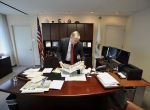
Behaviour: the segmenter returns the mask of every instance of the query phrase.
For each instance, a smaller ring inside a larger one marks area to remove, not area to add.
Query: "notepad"
[[[50,89],[59,89],[59,91],[62,87],[64,82],[64,80],[53,80],[50,85]]]

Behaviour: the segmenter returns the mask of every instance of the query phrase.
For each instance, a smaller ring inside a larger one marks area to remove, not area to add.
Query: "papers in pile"
[[[51,81],[46,79],[49,77],[42,76],[43,74],[43,72],[50,73],[52,70],[52,68],[46,68],[41,72],[37,72],[40,70],[38,69],[30,69],[26,70],[23,74],[27,76],[26,77],[29,79],[31,79],[31,81],[29,81],[20,89],[22,92],[23,93],[37,93],[47,91],[50,89],[59,89],[59,90],[61,89],[64,82],[65,81],[59,80],[55,80]]]
[[[63,72],[72,73],[78,70],[79,70],[83,71],[81,70],[85,69],[85,65],[81,62],[83,61],[80,61],[72,65],[66,64],[63,65],[62,70]]]
[[[47,80],[43,81],[45,80],[35,83],[34,83],[30,81],[29,81],[20,89],[21,91],[21,93],[38,93],[46,91],[49,91],[49,89],[56,89],[61,90],[62,87],[64,82],[63,80],[52,80],[54,81]]]
[[[49,90],[51,81],[50,80],[46,80],[43,85],[41,82],[35,83],[34,83],[30,81],[29,81],[20,89],[22,92],[23,93],[37,93],[47,91]]]
[[[51,72],[53,68],[43,68],[45,69],[41,72],[46,73],[51,73]]]
[[[82,61],[80,61],[72,65],[64,64],[61,70],[61,76],[64,77],[65,77],[65,81],[86,81],[86,77],[84,73],[82,71],[85,70],[85,66]],[[80,71],[80,74],[77,73],[77,69],[78,70]]]
[[[109,88],[114,87],[118,87],[119,86],[119,82],[113,77],[108,73],[106,72],[99,72],[99,74],[97,76],[98,80],[101,82],[104,87]]]
[[[56,68],[51,72],[57,73],[61,73],[61,68]]]

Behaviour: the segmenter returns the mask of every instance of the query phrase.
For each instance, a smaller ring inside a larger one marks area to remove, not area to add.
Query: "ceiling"
[[[0,0],[0,1],[5,3],[30,15],[99,15],[121,15],[126,16],[134,14],[147,8],[150,8],[150,0]],[[0,13],[7,14],[15,15],[22,14],[20,15],[24,14],[20,12],[5,5],[1,3],[0,4]],[[90,13],[92,11],[95,13]]]

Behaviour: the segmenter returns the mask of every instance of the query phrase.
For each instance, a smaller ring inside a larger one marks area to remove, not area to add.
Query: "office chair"
[[[145,110],[142,108],[130,101],[127,101],[127,104],[125,110]]]

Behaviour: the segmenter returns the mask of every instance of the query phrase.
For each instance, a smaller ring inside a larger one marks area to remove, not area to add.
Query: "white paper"
[[[40,92],[49,91],[51,81],[50,80],[46,80],[44,83],[44,85],[42,82],[34,83],[30,81],[29,81],[20,89],[22,92],[23,93],[36,93]]]
[[[44,76],[37,76],[33,78],[32,77],[31,82],[36,83],[44,79],[46,77]]]
[[[61,68],[56,68],[51,72],[57,73],[61,73]]]
[[[77,75],[73,75],[66,77],[65,76],[65,81],[86,81],[86,77],[85,74],[75,74]]]
[[[64,64],[64,66],[62,68],[62,73],[64,71],[70,73],[72,73],[76,71],[77,70],[81,70],[85,69],[85,65],[81,62],[83,61],[80,61],[72,65]]]
[[[41,72],[46,73],[50,73],[51,72],[53,68],[43,68],[45,69]]]
[[[28,68],[30,69],[23,71],[26,72],[37,72],[41,69],[39,68]]]
[[[39,76],[40,76],[44,73],[40,72],[24,72],[26,73],[26,77],[29,78],[33,78]]]
[[[64,82],[63,80],[53,80],[50,85],[50,89],[57,89],[61,90],[62,87]]]

